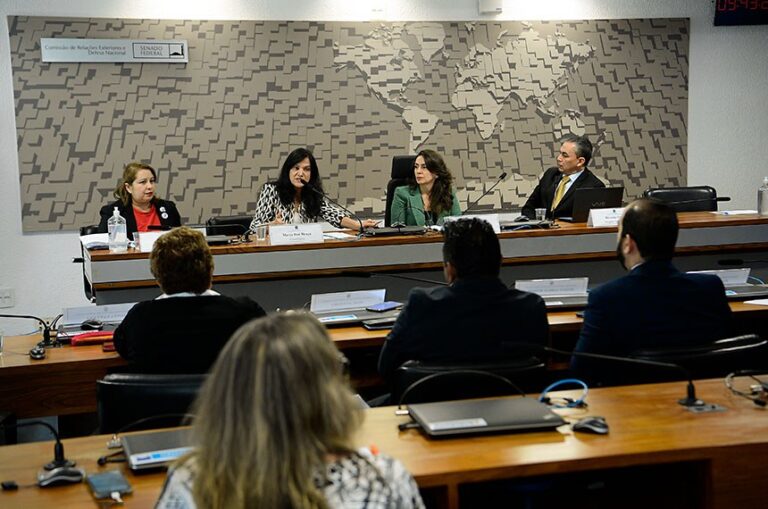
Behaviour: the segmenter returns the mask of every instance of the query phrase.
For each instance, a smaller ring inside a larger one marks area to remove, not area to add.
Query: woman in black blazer
[[[98,231],[105,234],[108,230],[108,219],[113,216],[114,207],[118,209],[122,217],[126,220],[127,232],[131,239],[134,232],[148,232],[151,226],[155,229],[166,229],[181,225],[180,214],[173,202],[160,199],[155,196],[155,190],[157,178],[156,170],[150,166],[142,163],[132,162],[125,167],[122,178],[113,194],[118,200],[101,208],[100,213],[101,218]]]

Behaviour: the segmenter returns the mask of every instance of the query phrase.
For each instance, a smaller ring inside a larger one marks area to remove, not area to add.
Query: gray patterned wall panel
[[[327,192],[363,215],[382,215],[391,157],[430,147],[443,153],[453,173],[462,207],[479,196],[503,170],[511,176],[480,203],[484,210],[516,210],[521,206],[543,169],[553,165],[558,139],[567,133],[588,134],[598,148],[591,169],[607,183],[626,186],[626,199],[637,196],[649,186],[686,184],[688,46],[689,20],[681,19],[513,22],[368,23],[324,22],[192,21],[9,17],[24,231],[70,230],[98,221],[98,210],[108,200],[125,163],[135,160],[147,162],[159,169],[160,195],[176,202],[186,222],[199,223],[214,215],[252,212],[261,184],[276,177],[284,157],[295,147],[308,146],[314,150]],[[41,63],[40,37],[148,39],[188,39],[190,64]]]

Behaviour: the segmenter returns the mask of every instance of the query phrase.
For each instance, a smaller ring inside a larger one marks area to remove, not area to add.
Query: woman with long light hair
[[[346,383],[341,355],[331,341],[322,325],[312,316],[297,313],[272,315],[246,323],[233,336],[218,358],[194,406],[193,449],[170,473],[157,508],[363,508],[421,508],[423,504],[414,480],[399,462],[384,455],[375,455],[369,449],[355,449],[353,436],[361,424],[363,413]]]

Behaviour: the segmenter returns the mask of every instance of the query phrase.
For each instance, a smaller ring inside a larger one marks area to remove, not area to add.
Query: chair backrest
[[[416,156],[407,155],[393,156],[390,180],[387,185],[387,189],[385,209],[385,226],[391,226],[391,221],[390,217],[391,211],[391,206],[395,189],[400,186],[406,185],[409,179],[413,174],[413,167]]]
[[[641,349],[631,353],[631,357],[645,360],[672,363],[683,367],[689,372],[692,378],[703,378],[722,377],[733,371],[748,369],[768,369],[768,340],[762,339],[757,335],[750,334],[722,339],[708,343],[686,347]],[[652,368],[644,370],[647,374],[638,381],[659,381],[684,378],[681,374],[650,367]]]
[[[445,363],[413,361],[407,361],[396,370],[393,376],[391,403],[418,403],[517,394],[522,390],[527,390],[534,386],[540,388],[546,371],[544,363],[536,357],[521,357],[503,361],[479,362]]]
[[[80,229],[80,234],[81,236],[94,234],[99,233],[99,225],[93,224],[94,225],[90,225],[82,226]]]
[[[215,216],[208,219],[206,223],[206,231],[208,235],[240,235],[247,232],[254,217],[249,215],[235,215],[233,216]]]
[[[114,433],[142,419],[165,415],[169,417],[148,420],[130,427],[129,430],[137,430],[177,426],[181,424],[190,407],[207,375],[203,374],[186,375],[120,373],[108,375],[97,381],[97,407],[99,423],[99,433]]]
[[[708,186],[694,186],[686,187],[650,188],[644,192],[643,197],[652,198],[665,202],[677,212],[710,211],[714,211],[718,210],[716,190],[712,187]]]

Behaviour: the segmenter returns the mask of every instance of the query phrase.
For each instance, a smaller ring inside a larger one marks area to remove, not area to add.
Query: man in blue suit
[[[502,257],[499,241],[490,224],[477,218],[466,218],[446,223],[443,229],[444,239],[443,254],[445,275],[448,285],[432,288],[415,288],[410,292],[408,301],[387,338],[380,355],[378,367],[383,377],[389,380],[397,367],[409,360],[456,362],[478,360],[484,361],[519,355],[507,343],[521,342],[545,345],[548,337],[548,325],[546,309],[543,299],[535,294],[508,288],[499,278]]]
[[[711,275],[682,273],[671,264],[679,228],[676,214],[668,205],[653,200],[641,199],[632,203],[626,208],[619,227],[617,253],[620,262],[630,273],[590,291],[582,329],[575,351],[625,356],[641,348],[688,346],[728,337],[731,333],[732,319],[723,284],[718,277]],[[622,364],[583,358],[573,356],[570,366],[578,375],[591,381],[614,384],[622,383],[622,371],[628,367]]]

